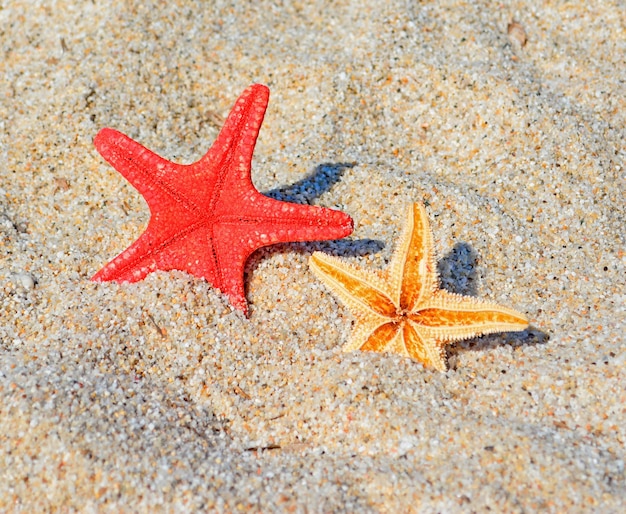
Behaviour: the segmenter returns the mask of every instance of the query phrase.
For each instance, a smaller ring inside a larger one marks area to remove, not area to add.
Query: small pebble
[[[13,273],[12,275],[16,283],[26,290],[33,290],[36,284],[36,280],[29,274],[24,272],[19,272],[17,273]]]
[[[508,36],[512,43],[519,48],[523,48],[527,42],[527,37],[526,32],[524,28],[520,23],[514,21],[509,23],[507,27]]]

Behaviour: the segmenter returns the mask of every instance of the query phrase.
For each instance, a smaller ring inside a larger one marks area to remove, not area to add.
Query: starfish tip
[[[247,90],[256,94],[263,94],[267,96],[269,96],[270,91],[268,86],[259,83],[255,83],[248,87]]]
[[[114,281],[115,282],[124,282],[115,278],[108,268],[107,265],[101,269],[88,280],[98,283],[102,283]]]
[[[342,238],[347,236],[351,234],[354,230],[354,222],[352,217],[343,212],[339,211],[335,211],[336,222],[339,226],[339,234],[338,238]]]
[[[93,143],[96,148],[100,152],[112,142],[117,139],[119,139],[122,134],[116,130],[111,128],[105,127],[98,132],[94,138]]]

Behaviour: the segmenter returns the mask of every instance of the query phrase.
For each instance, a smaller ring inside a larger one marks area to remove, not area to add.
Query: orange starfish
[[[190,165],[181,165],[165,160],[126,136],[110,128],[103,128],[93,142],[101,155],[143,195],[151,211],[151,217],[145,232],[132,245],[101,269],[92,279],[96,281],[136,282],[155,270],[181,270],[206,280],[227,295],[234,306],[247,314],[243,277],[246,259],[258,248],[280,242],[305,241],[342,238],[350,234],[353,228],[352,219],[344,213],[326,208],[277,201],[261,194],[253,185],[250,174],[253,151],[268,102],[269,90],[265,85],[255,84],[246,89],[238,99],[215,142],[203,158]]]
[[[523,314],[501,306],[439,289],[433,240],[424,206],[416,203],[407,209],[407,218],[400,244],[393,257],[389,272],[361,270],[337,258],[316,252],[311,256],[309,263],[314,274],[336,294],[357,318],[357,325],[343,351],[361,350],[380,352],[393,352],[408,356],[422,363],[443,371],[447,369],[445,345],[451,342],[493,332],[525,330],[529,322]]]

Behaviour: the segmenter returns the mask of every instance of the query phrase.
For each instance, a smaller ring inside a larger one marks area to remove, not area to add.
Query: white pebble
[[[36,282],[34,278],[28,273],[21,272],[19,273],[14,273],[13,276],[17,284],[21,286],[26,290],[30,290],[34,289]]]

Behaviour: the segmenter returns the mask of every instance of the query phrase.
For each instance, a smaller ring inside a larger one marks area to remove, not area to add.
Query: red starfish
[[[244,292],[243,273],[246,260],[258,248],[280,242],[323,240],[343,238],[353,231],[353,220],[342,212],[315,206],[302,205],[274,200],[261,194],[252,184],[250,173],[252,156],[269,98],[269,90],[265,85],[255,84],[246,89],[238,99],[215,142],[203,158],[190,165],[175,164],[162,158],[121,133],[109,128],[102,129],[95,138],[94,143],[99,153],[141,193],[149,205],[151,217],[147,228],[138,240],[99,271],[91,280],[98,281],[136,282],[155,270],[181,270],[206,280],[227,295],[234,306],[247,314],[247,305]]]

